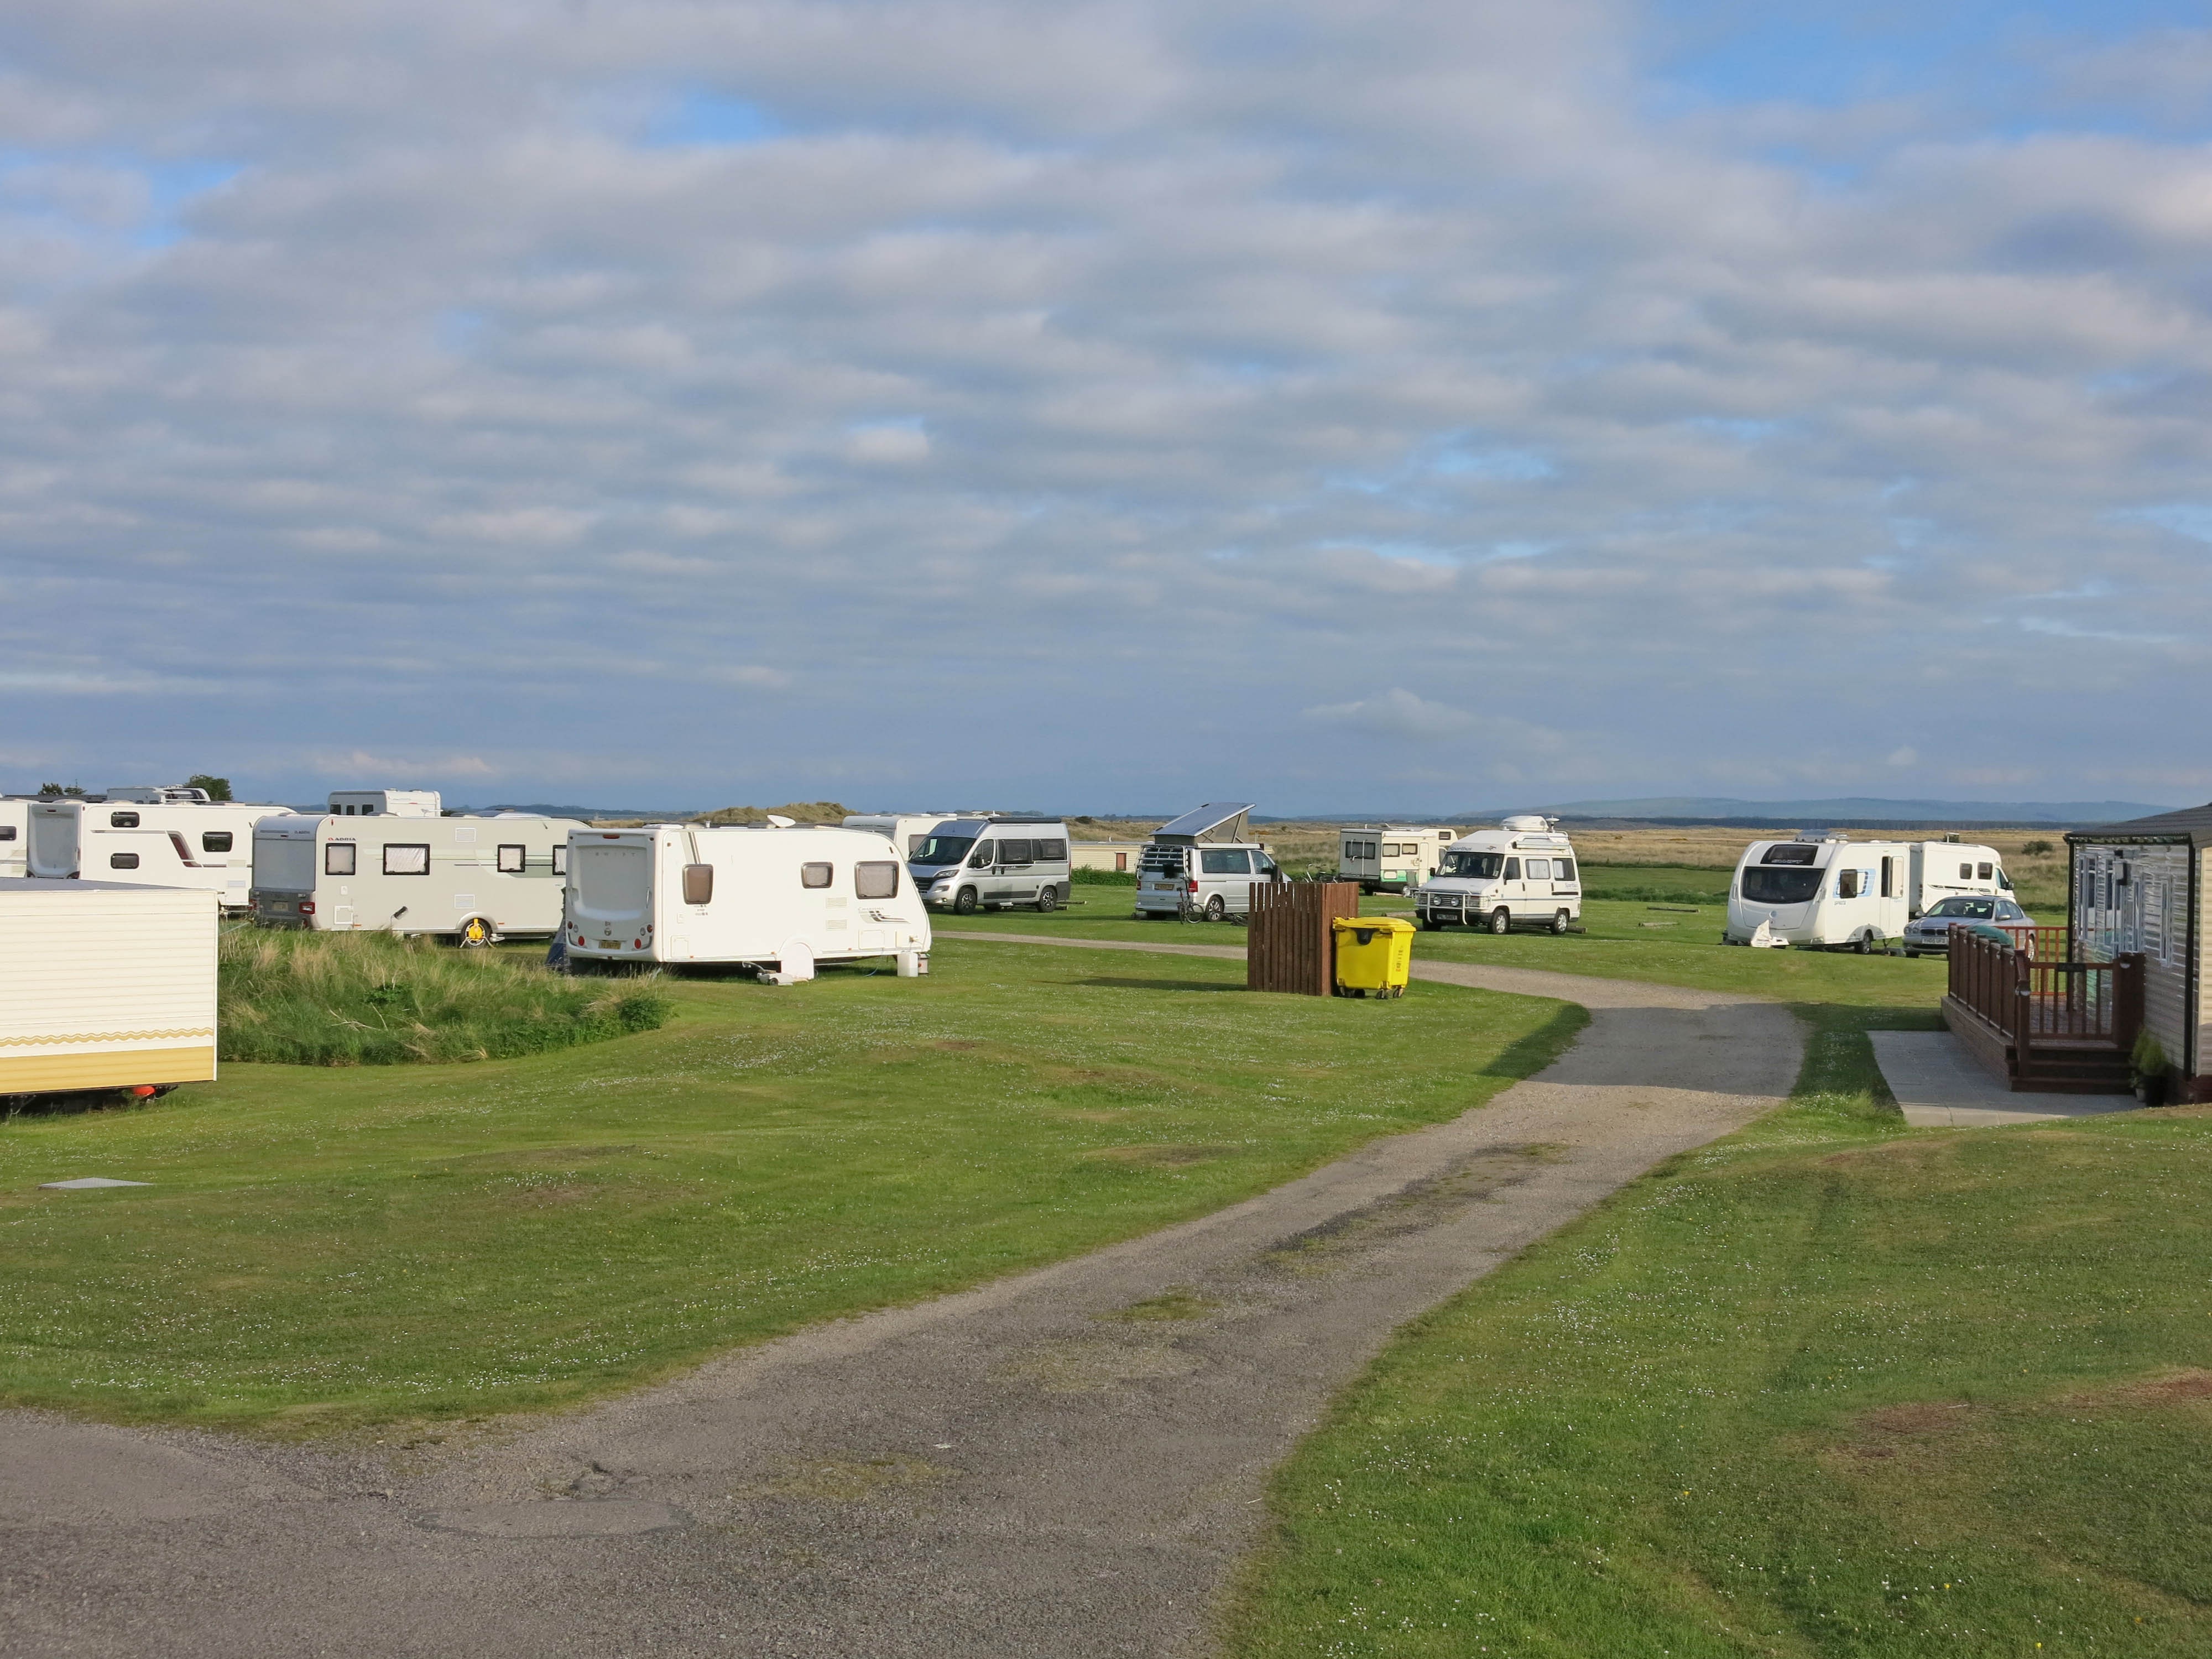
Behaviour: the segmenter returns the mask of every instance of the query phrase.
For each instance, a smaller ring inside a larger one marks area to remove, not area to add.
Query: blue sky
[[[166,780],[210,769],[282,799],[349,785],[437,786],[455,798],[702,804],[836,797],[875,807],[976,799],[1102,811],[1235,795],[1274,811],[1415,810],[1638,793],[2203,800],[2212,521],[2212,28],[2179,4],[1294,3],[675,3],[518,9],[483,1],[319,7],[32,0],[0,19],[0,787]]]

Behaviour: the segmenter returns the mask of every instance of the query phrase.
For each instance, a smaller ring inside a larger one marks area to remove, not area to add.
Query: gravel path
[[[1191,1223],[1037,1272],[912,1308],[834,1323],[713,1362],[686,1379],[473,1447],[386,1459],[76,1424],[44,1413],[0,1414],[0,1654],[133,1656],[819,1656],[823,1659],[1204,1654],[1211,1607],[1263,1523],[1265,1478],[1400,1323],[1456,1291],[1660,1160],[1740,1127],[1788,1091],[1802,1054],[1797,1025],[1781,1006],[1730,995],[1531,971],[1419,963],[1419,978],[1570,1000],[1592,1009],[1589,1030],[1553,1066],[1454,1121],[1383,1140],[1286,1186]],[[944,936],[1234,957],[1238,950],[998,935]]]

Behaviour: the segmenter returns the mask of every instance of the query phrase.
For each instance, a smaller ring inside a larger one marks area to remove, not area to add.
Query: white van
[[[620,830],[574,830],[570,842],[566,946],[569,963],[720,963],[771,968],[779,984],[811,979],[817,963],[891,957],[902,977],[926,972],[931,923],[899,850],[884,835],[839,827],[662,826]]]
[[[253,833],[259,823],[292,811],[280,805],[185,799],[146,801],[144,795],[201,795],[201,792],[147,789],[115,790],[101,799],[46,799],[29,803],[27,874],[44,878],[83,878],[124,884],[211,890],[223,908],[241,913],[250,905]]]
[[[252,919],[259,925],[325,931],[380,931],[452,938],[463,945],[481,945],[510,936],[549,937],[560,930],[569,834],[584,827],[574,820],[516,812],[483,817],[423,817],[380,813],[358,816],[295,814],[265,820],[256,829],[253,849]]]
[[[34,798],[26,797],[0,797],[0,878],[27,876],[29,814]]]
[[[1249,915],[1253,885],[1285,879],[1262,844],[1249,837],[1249,803],[1210,803],[1160,827],[1139,854],[1135,915],[1138,919],[1195,916],[1218,921],[1231,915]]]
[[[1442,859],[1437,874],[1413,892],[1419,926],[1431,931],[1455,923],[1503,935],[1516,927],[1540,927],[1553,934],[1565,934],[1582,915],[1578,861],[1569,836],[1556,831],[1550,820],[1532,814],[1506,817],[1498,829],[1473,831],[1455,842]]]
[[[1364,892],[1408,891],[1436,874],[1444,853],[1462,833],[1456,829],[1431,826],[1369,825],[1347,827],[1340,832],[1338,879],[1358,882]]]
[[[1764,921],[1772,936],[1802,948],[1887,949],[1887,940],[1902,937],[1906,925],[1950,896],[2011,894],[2000,855],[1987,846],[1938,842],[1851,842],[1841,836],[1753,842],[1741,858],[1731,884],[1724,942],[1747,945]]]
[[[883,834],[910,860],[931,831],[947,820],[962,815],[948,811],[933,813],[890,813],[848,815],[842,820],[842,827]]]
[[[908,855],[915,885],[928,906],[966,915],[978,910],[1032,905],[1041,913],[1056,910],[1067,898],[1072,876],[1067,825],[1059,819],[994,817],[954,818],[939,823]]]

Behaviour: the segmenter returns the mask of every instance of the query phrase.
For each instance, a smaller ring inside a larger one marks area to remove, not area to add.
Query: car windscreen
[[[1817,868],[1752,866],[1742,871],[1741,897],[1748,902],[1771,904],[1792,904],[1809,901],[1820,890],[1824,872]]]
[[[1995,915],[1995,902],[1991,900],[1952,897],[1942,901],[1930,909],[1929,915],[1935,917],[1989,920]]]
[[[1438,872],[1439,876],[1487,880],[1498,878],[1502,869],[1504,854],[1497,852],[1451,851],[1445,853]]]
[[[959,863],[975,845],[976,837],[932,835],[920,838],[910,860],[913,864],[928,866],[951,865]]]

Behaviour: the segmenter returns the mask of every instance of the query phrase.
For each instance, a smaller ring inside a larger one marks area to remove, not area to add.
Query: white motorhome
[[[27,874],[46,879],[82,877],[116,884],[194,889],[214,892],[223,908],[243,912],[250,903],[253,831],[258,823],[291,811],[280,805],[209,801],[200,790],[115,789],[101,799],[45,799],[29,803]],[[148,800],[149,796],[185,797]]]
[[[330,813],[344,817],[380,816],[434,819],[442,815],[442,799],[440,792],[428,790],[333,790],[327,798]]]
[[[180,1083],[213,1080],[216,1074],[218,904],[210,891],[35,877],[0,884],[0,1098],[16,1099],[41,1093],[118,1089],[150,1096]]]
[[[0,797],[0,878],[27,876],[29,814],[34,798],[22,797]]]
[[[1139,919],[1196,916],[1217,922],[1231,915],[1249,915],[1253,885],[1285,879],[1262,844],[1249,836],[1249,803],[1209,803],[1162,826],[1149,840],[1139,856],[1135,915]]]
[[[622,830],[574,830],[570,843],[566,947],[568,963],[732,964],[769,969],[779,984],[811,979],[818,963],[893,957],[902,977],[926,972],[932,936],[929,918],[899,849],[882,834],[839,827],[662,825]]]
[[[253,836],[252,915],[258,925],[325,931],[381,931],[451,938],[477,946],[514,936],[550,937],[561,930],[569,834],[584,827],[574,820],[519,812],[477,817],[416,816],[385,811],[370,813],[294,814],[264,820]]]
[[[842,827],[882,834],[892,842],[910,860],[931,832],[946,820],[964,815],[951,811],[932,813],[890,813],[848,815],[842,820]],[[983,814],[968,814],[971,817],[980,817]]]
[[[908,857],[915,885],[928,906],[966,915],[977,910],[1033,905],[1041,914],[1056,909],[1067,899],[1072,878],[1067,825],[1060,819],[1006,816],[951,818],[936,825]]]
[[[1903,936],[1906,925],[1946,898],[1963,895],[2011,895],[2000,854],[1985,845],[1938,842],[1851,842],[1844,836],[1805,835],[1789,841],[1758,841],[1747,847],[1732,880],[1724,942],[1747,945],[1764,921],[1771,936],[1802,948],[1887,950],[1887,941]]]
[[[1413,891],[1419,926],[1431,931],[1455,923],[1503,935],[1516,927],[1539,927],[1553,934],[1565,934],[1582,915],[1578,861],[1569,836],[1557,831],[1551,820],[1533,814],[1505,817],[1498,829],[1476,830],[1459,838],[1447,849],[1436,875]]]
[[[1461,836],[1459,830],[1433,826],[1366,825],[1346,827],[1340,833],[1338,879],[1358,882],[1364,892],[1407,891],[1436,874],[1444,853]]]

